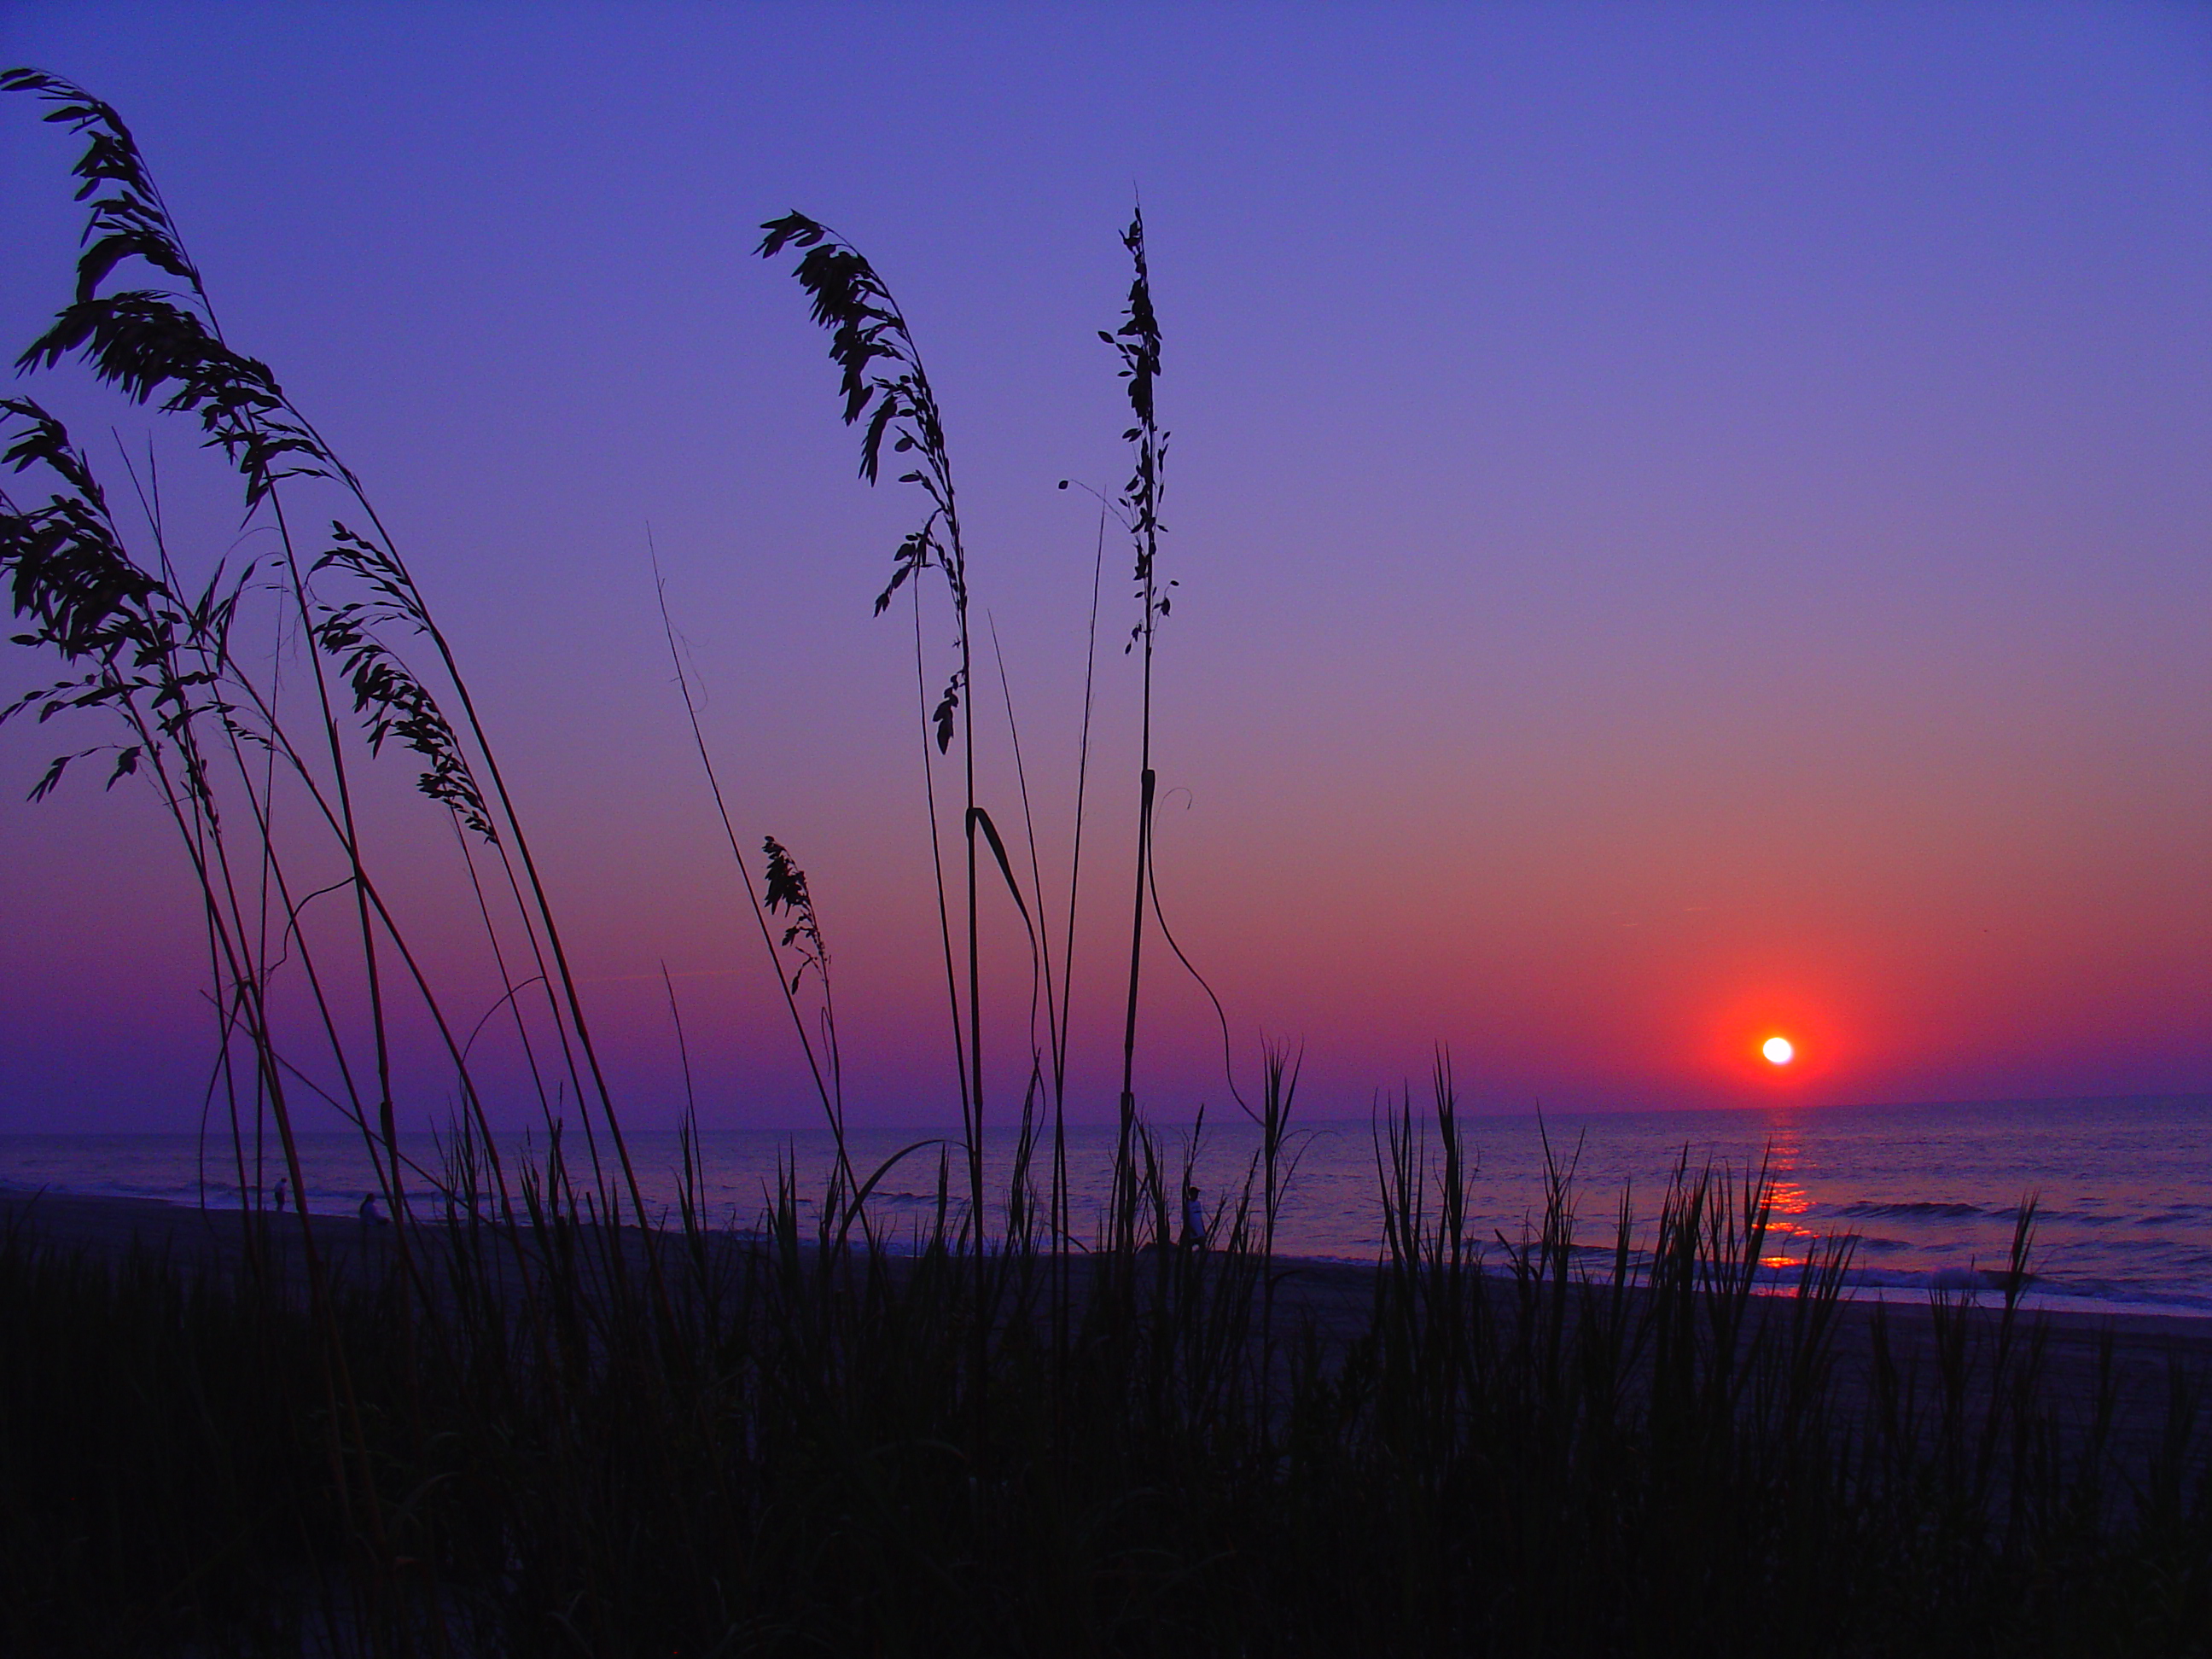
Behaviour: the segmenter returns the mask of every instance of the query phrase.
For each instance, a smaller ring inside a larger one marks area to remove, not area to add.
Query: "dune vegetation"
[[[2044,1326],[2018,1304],[2033,1238],[2025,1209],[2000,1306],[1856,1310],[1844,1293],[1851,1241],[1810,1256],[1791,1285],[1760,1278],[1771,1189],[1685,1164],[1653,1213],[1626,1200],[1588,1249],[1571,1163],[1539,1196],[1541,1218],[1517,1241],[1474,1237],[1464,1206],[1468,1139],[1441,1058],[1431,1097],[1377,1115],[1382,1256],[1348,1317],[1326,1316],[1276,1249],[1298,1065],[1267,1051],[1246,1101],[1260,1152],[1200,1247],[1179,1237],[1181,1171],[1148,1122],[1135,1088],[1148,962],[1184,954],[1160,915],[1152,869],[1151,665],[1170,616],[1162,509],[1161,338],[1140,215],[1124,234],[1127,302],[1103,337],[1129,398],[1129,477],[1106,522],[1125,536],[1145,704],[1135,787],[1110,807],[1080,806],[1073,845],[1048,860],[1027,809],[978,793],[976,676],[988,673],[947,435],[914,327],[857,249],[798,214],[763,225],[760,252],[788,262],[836,372],[861,471],[918,505],[875,605],[911,608],[939,924],[963,1126],[919,1237],[885,1237],[846,1152],[832,961],[805,872],[781,842],[754,843],[717,775],[672,627],[675,669],[732,860],[839,1154],[803,1207],[794,1175],[757,1232],[709,1227],[695,1164],[674,1216],[654,1212],[642,1192],[549,887],[453,642],[363,486],[267,367],[225,336],[201,272],[118,112],[79,88],[24,70],[0,77],[26,109],[77,137],[85,210],[75,287],[18,363],[84,369],[116,396],[191,427],[261,534],[245,561],[173,543],[151,462],[98,465],[40,403],[5,402],[0,536],[19,645],[48,677],[9,716],[90,731],[34,783],[35,796],[81,773],[149,794],[173,825],[206,923],[213,1133],[246,1191],[307,1188],[301,1125],[335,1111],[374,1155],[392,1226],[378,1231],[272,1208],[234,1218],[242,1245],[219,1271],[189,1255],[74,1254],[42,1238],[34,1208],[0,1240],[0,1644],[11,1653],[754,1654],[1806,1654],[2203,1652],[2212,1628],[2212,1483],[2196,1435],[2201,1377],[2177,1367],[2156,1443],[2113,1433],[2114,1392],[2047,1387]],[[1073,1212],[1065,1133],[1076,892],[1092,811],[1134,811],[1114,1198],[1103,1218]],[[488,1016],[443,999],[392,873],[418,854],[379,842],[362,805],[401,754],[471,894],[503,994]],[[532,1089],[544,1133],[516,1163],[471,1048],[495,1021]],[[428,1030],[454,1103],[441,1164],[403,1156],[399,1128],[424,1112],[401,1033]],[[1012,912],[1030,941],[1028,979],[996,986],[981,943],[988,914]],[[987,998],[1025,1000],[1037,1035],[1026,1053],[992,1052]],[[1005,1190],[987,1190],[986,1145],[1012,1146]],[[951,653],[924,651],[924,617],[950,618]],[[1106,797],[1087,770],[1090,709],[1074,798]]]

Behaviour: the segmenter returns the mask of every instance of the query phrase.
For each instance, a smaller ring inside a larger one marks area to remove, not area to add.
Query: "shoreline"
[[[120,1254],[137,1245],[160,1247],[184,1243],[226,1254],[225,1218],[252,1214],[246,1210],[134,1196],[0,1187],[0,1237],[21,1226],[47,1244]],[[2055,1307],[2030,1291],[2020,1301],[2021,1316],[2042,1319],[2057,1330],[2092,1334],[2109,1328],[2116,1337],[2138,1340],[2172,1336],[2212,1356],[2212,1310],[2198,1312],[2170,1310],[2134,1304]],[[1273,1261],[1286,1280],[1323,1302],[1337,1302],[1352,1291],[1370,1288],[1380,1263],[1279,1253]],[[1847,1285],[1839,1301],[1853,1317],[1869,1317],[1876,1307],[1893,1314],[1924,1314],[1930,1303],[1928,1290],[1901,1286]],[[313,1211],[311,1218],[343,1245],[356,1241],[359,1222],[343,1212]],[[1972,1291],[1972,1302],[1954,1301],[1952,1306],[1993,1315],[2002,1309],[1995,1291]],[[758,1237],[744,1230],[709,1227],[708,1235],[732,1244]],[[1786,1282],[1753,1292],[1764,1300],[1787,1300],[1792,1293]],[[272,1222],[290,1218],[289,1212],[264,1212]],[[439,1227],[438,1220],[417,1220],[417,1227]],[[2092,1299],[2064,1297],[2070,1305]]]
[[[1863,1301],[1842,1301],[1819,1349],[1797,1346],[1792,1299],[1759,1297],[1744,1313],[1735,1364],[1696,1358],[1695,1401],[1710,1401],[1723,1413],[1735,1413],[1760,1437],[1745,1443],[1754,1459],[1799,1442],[1776,1438],[1791,1423],[1814,1431],[1812,1471],[1828,1469],[1826,1447],[1856,1468],[1860,1447],[1872,1458],[1903,1457],[1906,1476],[1936,1479],[1935,1498],[1910,1502],[1937,1502],[1948,1492],[1973,1504],[1966,1525],[1980,1526],[2008,1514],[2028,1515],[2043,1493],[2063,1492],[2101,1538],[2118,1539],[2130,1553],[2122,1561],[2161,1560],[2127,1529],[2141,1494],[2203,1492],[2212,1462],[2201,1409],[2193,1437],[2173,1434],[2172,1401],[2203,1402],[2212,1393],[2212,1321],[2160,1316],[2032,1315],[2014,1329],[2012,1370],[1991,1359],[1999,1346],[1996,1310],[1960,1308],[1959,1319],[1942,1319],[1934,1307]],[[226,1285],[246,1283],[249,1244],[267,1243],[277,1294],[291,1316],[277,1322],[278,1333],[302,1338],[308,1330],[297,1212],[259,1217],[242,1210],[213,1210],[150,1199],[0,1189],[0,1249],[12,1253],[12,1279],[47,1291],[25,1303],[42,1338],[21,1344],[19,1377],[48,1401],[68,1399],[73,1390],[105,1387],[102,1359],[88,1365],[68,1357],[79,1347],[97,1357],[118,1352],[112,1311],[118,1306],[140,1321],[151,1310],[187,1356],[217,1350],[211,1375],[228,1390],[216,1396],[230,1410],[251,1392],[251,1377],[240,1374]],[[1404,1319],[1420,1295],[1382,1297],[1387,1267],[1337,1261],[1280,1258],[1273,1329],[1252,1323],[1230,1327],[1254,1364],[1267,1367],[1253,1385],[1258,1401],[1290,1403],[1295,1372],[1304,1377],[1304,1398],[1333,1399],[1339,1389],[1376,1376],[1371,1339],[1408,1329]],[[438,1221],[371,1227],[340,1214],[313,1217],[318,1249],[341,1291],[336,1313],[349,1334],[348,1352],[367,1358],[390,1354],[395,1297],[412,1297],[391,1275],[402,1237],[422,1240],[422,1261],[433,1269],[418,1281],[425,1295],[444,1303],[450,1290],[437,1267],[444,1249],[472,1255],[470,1286],[488,1290],[494,1303],[537,1272],[538,1241],[498,1230],[489,1262]],[[563,1280],[566,1313],[537,1331],[563,1330],[585,1355],[648,1352],[652,1343],[615,1343],[657,1328],[637,1297],[600,1293],[620,1285],[645,1255],[645,1237],[635,1227],[613,1227],[562,1241],[582,1248],[556,1248],[582,1271]],[[1574,1422],[1622,1431],[1632,1472],[1647,1429],[1661,1445],[1688,1446],[1682,1435],[1706,1433],[1679,1414],[1644,1413],[1638,1401],[1667,1362],[1637,1305],[1641,1291],[1628,1292],[1633,1346],[1615,1360],[1599,1395],[1566,1377],[1565,1399]],[[1539,1352],[1516,1342],[1516,1291],[1493,1277],[1496,1318],[1481,1321],[1467,1353],[1494,1356],[1505,1382],[1537,1380],[1545,1364]],[[869,1443],[942,1447],[939,1437],[909,1443],[896,1437],[917,1432],[903,1411],[929,1395],[928,1378],[954,1374],[965,1339],[935,1341],[915,1355],[931,1368],[897,1372],[891,1389],[899,1404]],[[1730,1344],[1712,1342],[1727,1310],[1711,1299],[1668,1304],[1668,1330],[1694,1334],[1692,1346],[1705,1357],[1729,1352]],[[553,1511],[532,1548],[560,1556],[599,1522],[603,1487],[593,1480],[589,1509]],[[635,1396],[627,1388],[600,1393],[594,1365],[581,1394],[556,1397],[568,1409],[574,1399],[612,1405],[615,1415],[592,1418],[611,1445],[623,1445]],[[488,1338],[495,1352],[530,1355],[540,1346],[498,1319],[474,1320],[457,1300],[461,1335]],[[1516,1506],[1504,1512],[1545,1521],[1566,1489],[1542,1482],[1501,1488],[1498,1501]],[[260,1433],[260,1424],[234,1411],[216,1430],[202,1457],[210,1469],[228,1468],[237,1440]],[[811,1381],[807,1343],[768,1348],[760,1375],[797,1385]],[[152,1418],[132,1467],[167,1468],[173,1462],[176,1415]],[[743,1272],[760,1247],[736,1232],[722,1232],[701,1256],[709,1276],[720,1266]],[[58,1479],[64,1494],[80,1490],[86,1469],[104,1468],[106,1440],[82,1436],[70,1446],[100,1446],[101,1451],[67,1451]],[[1220,1282],[1196,1261],[1170,1255],[1147,1263],[1171,1272],[1178,1302]],[[84,1313],[73,1297],[95,1289],[99,1270],[135,1259],[153,1264],[152,1274],[117,1276],[122,1296],[84,1295]],[[667,1490],[661,1474],[653,1474],[625,1489],[641,1517],[656,1514]],[[1544,1329],[1577,1339],[1587,1304],[1574,1297],[1563,1322],[1541,1321]],[[190,1534],[198,1498],[154,1529],[163,1538]],[[956,1473],[945,1516],[957,1517],[974,1503],[974,1485]],[[112,1436],[110,1390],[91,1394],[98,1436]],[[49,1251],[85,1267],[41,1275],[27,1259]],[[759,1302],[747,1297],[732,1306],[740,1325],[778,1298],[773,1287]],[[388,1366],[369,1366],[383,1378],[381,1400],[397,1403],[407,1396]],[[510,1528],[531,1497],[519,1489],[501,1488],[502,1498],[515,1504],[497,1524]],[[681,1447],[696,1448],[693,1401],[683,1407]],[[837,1326],[839,1341],[860,1340],[882,1324]],[[1756,1507],[1722,1511],[1722,1525],[1765,1513]],[[707,1399],[742,1414],[717,1382]],[[135,1353],[139,1328],[125,1321],[124,1351]],[[309,1346],[297,1340],[275,1345],[302,1359]],[[1386,1495],[1399,1489],[1386,1464],[1377,1477]],[[131,1383],[131,1412],[142,1412],[145,1389]],[[1786,1483],[1755,1489],[1783,1500],[1790,1495]],[[487,1533],[500,1549],[511,1549],[512,1532]],[[953,1304],[923,1298],[923,1311],[944,1311]],[[671,1250],[667,1259],[684,1264],[696,1259],[690,1252]],[[1725,1420],[1699,1416],[1726,1440]],[[28,1425],[66,1413],[50,1405],[45,1419],[26,1413]],[[834,1290],[822,1307],[851,1302]],[[739,1415],[733,1420],[746,1433],[757,1419]],[[1850,1492],[1851,1476],[1838,1475],[1837,1492]],[[1717,1498],[1738,1490],[1724,1484],[1710,1489]],[[781,1386],[758,1391],[759,1398],[781,1396]],[[294,1367],[296,1376],[313,1381],[313,1369]],[[1796,1370],[1795,1355],[1808,1356],[1814,1363]],[[1808,1415],[1796,1416],[1801,1387]],[[1210,1535],[1204,1541],[1210,1558],[1219,1551]],[[2008,1510],[2016,1492],[2031,1501]],[[1718,1380],[1719,1391],[1705,1392],[1706,1378]],[[2035,1524],[2052,1527],[2048,1510]],[[1395,1310],[1382,1327],[1376,1315]],[[1875,1480],[1888,1478],[1869,1462]],[[565,1363],[547,1374],[566,1376]],[[309,1476],[310,1494],[323,1489]],[[948,1467],[933,1459],[920,1468]],[[802,1311],[817,1305],[801,1297]]]
[[[2186,1460],[2194,1468],[2212,1460],[2212,1428],[2201,1407],[2212,1404],[2212,1318],[2181,1315],[2036,1310],[2023,1304],[2014,1327],[2015,1345],[2032,1339],[2039,1353],[2039,1395],[2063,1443],[2100,1436],[2124,1468],[2149,1468],[2160,1456],[2177,1385],[2198,1395],[2197,1432]],[[246,1211],[204,1209],[151,1199],[0,1190],[0,1248],[21,1240],[115,1262],[137,1249],[201,1273],[234,1273],[246,1260]],[[1931,1388],[1944,1371],[1944,1325],[1927,1296],[1908,1300],[1857,1297],[1847,1290],[1837,1305],[1827,1349],[1836,1402],[1848,1421],[1877,1410],[1882,1354],[1911,1387]],[[1278,1256],[1275,1304],[1279,1339],[1308,1328],[1326,1346],[1342,1355],[1371,1331],[1381,1265]],[[330,1268],[340,1281],[388,1264],[388,1227],[368,1231],[350,1217],[316,1214]],[[1995,1342],[2002,1310],[1985,1301],[1947,1304],[1961,1319],[1948,1328],[1969,1354],[1985,1354]],[[1747,1335],[1770,1319],[1786,1319],[1795,1299],[1786,1293],[1754,1295],[1745,1328]],[[1989,1406],[1986,1381],[1977,1364],[1966,1396],[1971,1411]],[[716,1230],[709,1235],[732,1248],[750,1243],[746,1235]],[[417,1233],[442,1232],[441,1222],[416,1222]],[[1491,1276],[1502,1295],[1510,1295],[1502,1274]],[[2111,1414],[2099,1427],[2100,1403]]]

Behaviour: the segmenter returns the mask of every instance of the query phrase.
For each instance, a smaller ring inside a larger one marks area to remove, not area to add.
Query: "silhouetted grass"
[[[1836,1347],[1839,1256],[1815,1257],[1786,1295],[1753,1295],[1769,1197],[1765,1186],[1686,1170],[1646,1231],[1624,1216],[1611,1255],[1648,1272],[1582,1271],[1565,1172],[1530,1236],[1483,1272],[1449,1184],[1456,1131],[1447,1088],[1425,1124],[1402,1111],[1384,1137],[1389,1243],[1364,1316],[1334,1330],[1309,1318],[1248,1209],[1209,1254],[1147,1249],[1133,1318],[1100,1291],[1096,1257],[1073,1262],[1070,1335],[1055,1344],[1054,1257],[1012,1249],[995,1317],[981,1312],[945,1206],[911,1256],[820,1249],[787,1182],[763,1240],[601,1228],[535,1206],[520,1224],[470,1220],[463,1171],[451,1223],[417,1228],[427,1296],[387,1245],[334,1287],[335,1324],[357,1395],[361,1463],[386,1496],[376,1562],[331,1469],[318,1331],[301,1297],[249,1276],[209,1281],[184,1262],[91,1262],[13,1241],[0,1254],[6,1587],[0,1626],[12,1651],[143,1652],[190,1635],[210,1650],[514,1653],[1672,1653],[1720,1646],[1825,1654],[2195,1652],[2212,1613],[2212,1505],[2181,1377],[2172,1443],[2130,1469],[2094,1431],[2106,1401],[2045,1398],[2030,1362],[2036,1327],[1999,1309],[1944,1309],[1930,1367]],[[1261,1299],[1272,1285],[1286,1340],[1265,1342]],[[656,1252],[670,1291],[647,1288]]]
[[[941,860],[937,890],[964,1133],[938,1157],[938,1203],[917,1239],[881,1237],[845,1148],[826,937],[801,866],[772,838],[755,914],[840,1146],[836,1171],[811,1225],[788,1171],[755,1239],[710,1232],[690,1120],[674,1226],[643,1205],[553,910],[453,655],[366,495],[264,366],[234,349],[117,112],[62,81],[19,70],[0,78],[80,136],[90,224],[75,297],[23,363],[78,361],[128,397],[192,420],[279,550],[258,568],[209,560],[188,584],[149,487],[146,534],[129,537],[62,424],[27,398],[8,402],[8,464],[46,479],[44,502],[0,496],[0,561],[21,626],[67,676],[10,711],[112,717],[111,780],[150,779],[198,877],[219,1029],[214,1092],[242,1191],[258,1192],[270,1139],[298,1193],[297,1109],[323,1102],[359,1126],[398,1225],[380,1233],[249,1208],[238,1263],[70,1256],[20,1227],[0,1243],[0,1647],[19,1653],[772,1654],[2054,1653],[2198,1651],[2212,1623],[2212,1494],[2196,1436],[2198,1378],[2177,1370],[2164,1436],[2147,1451],[2114,1435],[2115,1388],[2054,1396],[2041,1327],[2020,1311],[2033,1213],[2025,1206],[2001,1310],[1936,1303],[1923,1330],[1875,1316],[1862,1349],[1840,1346],[1849,1240],[1815,1253],[1786,1295],[1761,1291],[1768,1184],[1682,1166],[1644,1231],[1624,1195],[1607,1250],[1581,1248],[1571,1159],[1551,1168],[1540,1221],[1496,1247],[1469,1234],[1467,1153],[1449,1069],[1376,1122],[1382,1256],[1352,1316],[1274,1255],[1298,1066],[1285,1049],[1264,1054],[1258,1154],[1200,1250],[1176,1242],[1177,1176],[1134,1098],[1135,1022],[1147,911],[1167,940],[1151,862],[1152,754],[1143,752],[1115,1194],[1096,1253],[1071,1236],[1063,1142],[1074,874],[1055,989],[1044,879],[1018,744],[1030,887],[977,793],[969,578],[940,418],[903,314],[859,252],[798,214],[769,226],[764,254],[794,246],[873,480],[887,442],[930,503],[879,600],[932,568],[948,583],[958,660],[923,724],[939,755],[961,740],[965,974]],[[451,1020],[385,892],[354,806],[369,757],[396,743],[453,828],[503,994],[472,1030]],[[1000,1234],[986,1193],[978,849],[988,852],[1030,935],[1035,1031]],[[1153,413],[1160,344],[1139,221],[1123,237],[1136,274],[1117,343],[1130,380],[1135,472],[1119,504],[1135,539],[1148,730],[1164,437]],[[456,1109],[437,1170],[401,1155],[393,1049],[401,998],[422,1012],[449,1062]],[[470,1063],[470,1045],[494,1018],[510,1022],[547,1133],[534,1159],[502,1161]],[[307,503],[335,499],[358,526],[303,541]],[[750,874],[696,718],[693,729],[734,858]],[[1042,1206],[1030,1172],[1048,1099],[1054,1138]],[[133,260],[180,287],[117,289]]]

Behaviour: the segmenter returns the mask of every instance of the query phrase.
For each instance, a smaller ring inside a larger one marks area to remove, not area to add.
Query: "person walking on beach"
[[[289,1182],[287,1178],[280,1178],[274,1189],[273,1200],[273,1209],[280,1213],[286,1209]]]
[[[373,1192],[365,1194],[357,1211],[365,1231],[388,1224],[388,1219],[379,1211],[377,1196]]]
[[[1186,1251],[1202,1252],[1206,1248],[1206,1219],[1201,1200],[1201,1190],[1197,1185],[1186,1183],[1183,1190],[1182,1245]]]

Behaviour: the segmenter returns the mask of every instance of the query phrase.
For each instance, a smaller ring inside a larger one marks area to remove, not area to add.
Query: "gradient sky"
[[[678,1098],[659,964],[678,979],[708,1117],[725,1125],[803,1121],[801,1077],[687,746],[653,607],[648,524],[701,675],[741,831],[782,837],[810,868],[836,953],[856,1116],[942,1121],[952,1101],[921,822],[909,632],[869,612],[913,501],[857,483],[821,342],[789,277],[750,257],[760,220],[799,207],[867,251],[913,318],[950,422],[977,586],[1006,647],[1050,863],[1062,860],[1096,514],[1060,477],[1118,483],[1123,407],[1105,346],[1127,277],[1115,234],[1141,189],[1166,339],[1170,572],[1183,582],[1161,641],[1161,886],[1172,921],[1226,1002],[1242,1057],[1261,1030],[1306,1044],[1309,1109],[1358,1113],[1447,1042],[1473,1103],[1492,1110],[2109,1095],[2212,1087],[2212,9],[2125,4],[1138,8],[14,5],[0,19],[0,56],[76,77],[124,111],[155,167],[237,343],[268,361],[369,483],[470,666],[548,858],[632,1112],[665,1123]],[[63,734],[0,732],[0,1128],[184,1127],[196,1118],[207,1048],[185,871],[143,799],[85,781],[37,807],[20,800]],[[1086,1115],[1112,1111],[1115,954],[1134,805],[1127,581],[1109,578],[1078,1075]],[[0,103],[0,330],[12,354],[68,292],[70,143]],[[1206,1005],[1164,963],[1147,1007],[1144,1097],[1165,1116],[1223,1094]],[[37,395],[137,443],[149,423],[56,376]],[[1802,1047],[1786,1079],[1755,1058],[1772,1030]],[[180,511],[193,508],[187,445],[172,434]],[[11,692],[42,671],[19,650],[0,670]]]

